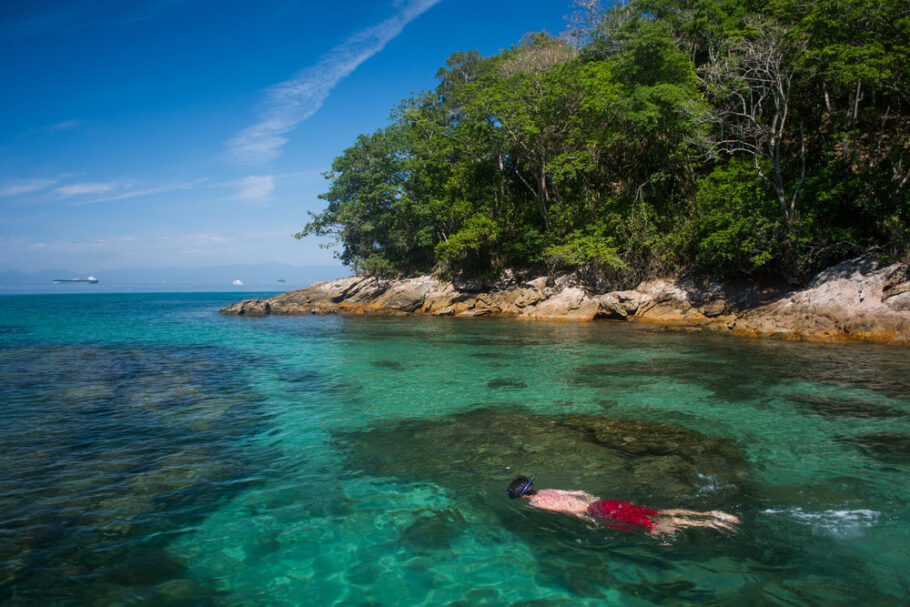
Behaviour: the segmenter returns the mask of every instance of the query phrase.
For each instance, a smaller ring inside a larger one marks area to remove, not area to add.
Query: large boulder
[[[316,314],[335,313],[337,309],[337,304],[376,280],[372,278],[354,276],[334,281],[318,282],[305,288],[278,295],[270,300],[270,310],[272,314],[281,315]]]
[[[525,308],[518,317],[527,320],[559,320],[588,321],[592,320],[598,315],[600,307],[599,299],[592,297],[582,289],[578,287],[567,287],[555,293],[550,297],[534,306]]]
[[[604,317],[611,318],[627,319],[636,315],[640,310],[644,310],[652,301],[651,296],[636,290],[608,292],[600,297],[600,307],[599,314]]]
[[[350,306],[352,311],[363,313],[377,312],[381,313],[388,312],[392,313],[409,314],[413,313],[422,307],[427,296],[431,291],[440,287],[440,283],[435,278],[428,276],[420,276],[415,278],[393,281],[384,281],[376,286],[373,293],[358,293],[357,297],[350,299],[339,304],[343,308]]]
[[[256,299],[248,299],[230,305],[219,311],[223,314],[242,316],[262,317],[270,314],[271,310],[270,302],[268,300]]]
[[[901,309],[901,294],[910,291],[900,276],[906,276],[906,266],[898,263],[882,269],[872,258],[863,257],[841,263],[818,274],[809,284],[807,289],[789,294],[769,304],[747,311],[737,319],[733,328],[734,332],[741,335],[783,337],[792,339],[869,341],[903,343],[910,341],[910,313]]]

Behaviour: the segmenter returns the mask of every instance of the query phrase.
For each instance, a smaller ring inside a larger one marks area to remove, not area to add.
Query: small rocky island
[[[565,321],[589,321],[600,318],[678,326],[702,327],[741,336],[817,341],[865,341],[910,346],[910,267],[901,263],[883,266],[870,257],[861,257],[835,265],[817,274],[803,289],[795,290],[738,286],[694,279],[660,279],[645,281],[631,290],[595,292],[575,275],[522,277],[507,271],[493,285],[470,280],[441,281],[431,276],[388,279],[365,275],[318,283],[270,298],[245,300],[221,309],[221,314],[245,316],[324,314],[422,315],[467,317],[503,316],[524,320]]]

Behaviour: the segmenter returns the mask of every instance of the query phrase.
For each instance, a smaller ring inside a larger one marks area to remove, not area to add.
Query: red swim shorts
[[[603,520],[612,528],[632,531],[628,526],[643,527],[650,531],[655,527],[653,519],[660,513],[653,509],[615,500],[602,500],[591,503],[587,510],[588,514]]]

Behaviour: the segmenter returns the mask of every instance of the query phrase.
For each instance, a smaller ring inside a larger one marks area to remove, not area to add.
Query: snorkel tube
[[[510,498],[515,499],[523,497],[530,488],[535,478],[532,475],[522,488],[521,490],[514,494],[511,486],[507,491],[506,491]]]
[[[531,486],[532,485],[535,478],[536,477],[532,475],[526,484],[519,493],[517,497],[523,497],[526,492]]]

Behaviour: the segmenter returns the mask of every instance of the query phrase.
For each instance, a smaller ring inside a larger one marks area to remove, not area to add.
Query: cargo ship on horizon
[[[57,278],[53,280],[53,284],[72,284],[76,283],[81,284],[94,284],[99,282],[98,279],[93,276],[90,276],[86,278],[68,278],[70,279]]]

